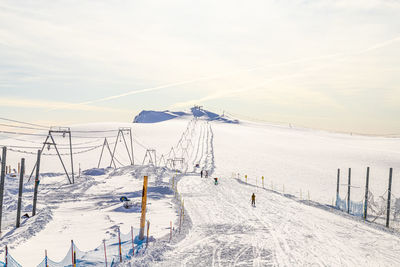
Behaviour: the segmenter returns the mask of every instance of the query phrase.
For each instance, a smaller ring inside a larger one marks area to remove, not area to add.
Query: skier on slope
[[[255,194],[253,193],[251,197],[251,204],[254,208],[255,206]]]

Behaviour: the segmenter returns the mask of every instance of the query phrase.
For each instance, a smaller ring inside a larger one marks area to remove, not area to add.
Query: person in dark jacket
[[[255,206],[255,194],[253,193],[251,197],[251,203],[254,208]]]

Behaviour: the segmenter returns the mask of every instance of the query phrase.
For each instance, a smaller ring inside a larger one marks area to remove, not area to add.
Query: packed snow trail
[[[179,182],[178,188],[185,202],[185,208],[193,223],[192,228],[184,240],[173,246],[172,250],[166,252],[160,265],[166,266],[275,266],[398,266],[400,262],[400,238],[390,233],[375,229],[361,222],[349,219],[328,211],[305,205],[276,193],[239,182],[229,177],[222,177],[218,175],[219,171],[226,173],[224,167],[217,164],[216,172],[208,179],[193,173],[183,177]],[[207,145],[205,150],[208,169],[214,165],[213,140],[212,127],[208,127],[207,133],[202,133],[206,136],[210,135],[205,141]],[[254,191],[256,195],[256,208],[251,207],[251,195]],[[219,185],[214,185],[212,177],[219,177]],[[219,151],[221,155],[230,151]],[[215,138],[224,138],[222,135]]]

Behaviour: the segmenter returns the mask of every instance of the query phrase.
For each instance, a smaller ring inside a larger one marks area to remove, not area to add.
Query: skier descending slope
[[[255,194],[253,193],[251,197],[251,204],[254,208],[255,206]]]

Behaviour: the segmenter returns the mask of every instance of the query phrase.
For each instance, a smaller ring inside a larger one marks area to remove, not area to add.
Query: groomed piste
[[[230,122],[214,118],[225,117],[198,108],[164,121],[165,114],[147,121],[142,113],[133,123],[108,123],[71,126],[73,141],[77,147],[100,146],[90,151],[73,155],[76,168],[75,183],[69,184],[57,157],[48,154],[42,157],[37,216],[22,219],[20,228],[15,228],[15,212],[18,190],[18,177],[6,175],[2,233],[0,244],[4,258],[4,247],[8,247],[7,266],[46,266],[46,251],[48,266],[91,266],[165,266],[311,266],[395,266],[400,264],[400,211],[400,140],[396,138],[354,135],[311,130],[290,125],[253,122],[228,117]],[[35,152],[31,155],[19,151],[36,152],[44,136],[13,136],[4,134],[1,143],[19,147],[8,151],[7,164],[15,168],[21,157],[25,157],[27,170],[32,169],[36,158]],[[140,217],[140,204],[144,175],[149,175],[147,218],[150,223],[148,245],[137,240]],[[118,129],[130,127],[133,134],[134,162],[132,166],[123,140],[115,142]],[[29,171],[24,178],[22,214],[31,213],[34,181],[29,179]],[[368,216],[364,221],[366,167],[370,167],[369,178]],[[386,228],[389,171],[393,169],[389,218],[390,226]],[[107,150],[98,164],[105,137],[110,144],[111,154]],[[129,199],[131,205],[126,209],[120,201],[121,195]],[[348,188],[351,188],[351,210],[347,213]],[[66,143],[62,136],[56,136],[61,148]],[[251,207],[251,196],[254,192],[256,207]],[[208,178],[200,177],[201,170],[208,172]],[[115,166],[111,158],[115,143]],[[45,153],[54,154],[53,148],[46,149]],[[347,181],[351,167],[351,184]],[[336,182],[340,168],[340,182]],[[35,134],[47,134],[38,130]]]

